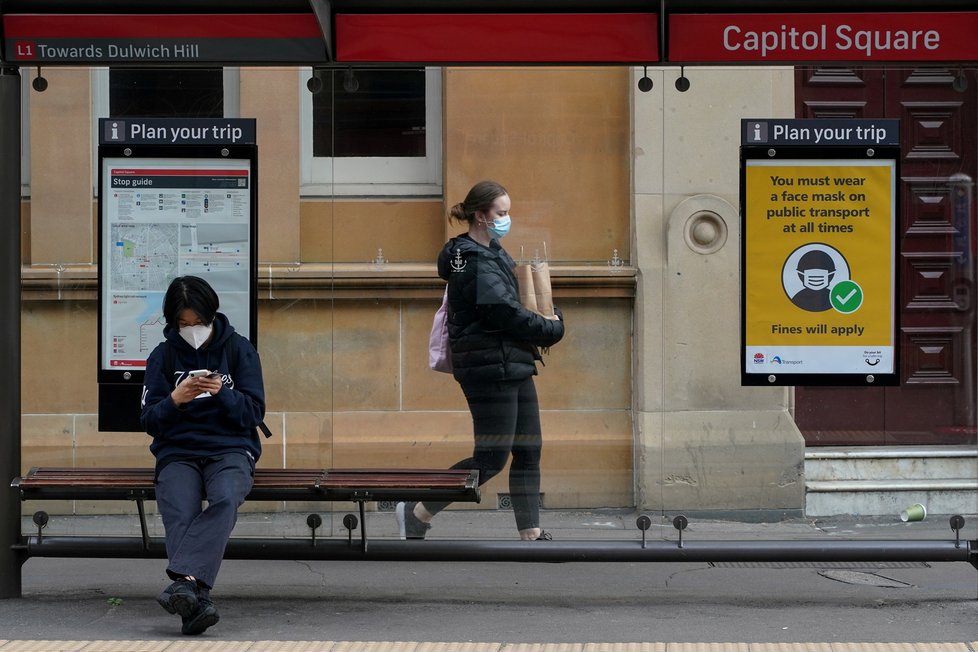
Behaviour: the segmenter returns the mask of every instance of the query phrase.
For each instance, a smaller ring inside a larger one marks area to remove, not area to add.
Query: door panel
[[[796,116],[801,117],[899,118],[901,122],[900,237],[899,276],[901,386],[882,388],[796,388],[796,420],[809,445],[855,445],[973,443],[975,439],[974,419],[975,333],[972,305],[974,212],[969,216],[971,237],[964,237],[954,223],[951,175],[962,172],[975,179],[978,136],[975,70],[964,71],[968,82],[963,92],[955,89],[956,69],[849,69],[808,67],[796,69]]]
[[[817,67],[798,67],[795,73],[796,95],[796,118],[868,118],[881,117],[884,111],[882,87],[883,81],[883,70],[867,68]]]
[[[854,389],[848,388],[822,387],[797,387],[795,395],[795,419],[805,438],[807,446],[863,445],[881,445],[884,440],[885,409],[883,387]]]

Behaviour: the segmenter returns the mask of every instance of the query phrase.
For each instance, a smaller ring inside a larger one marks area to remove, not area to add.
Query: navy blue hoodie
[[[236,333],[224,314],[217,313],[214,322],[214,336],[209,344],[196,350],[181,337],[178,330],[167,326],[164,330],[165,341],[157,346],[148,357],[142,399],[141,425],[153,439],[150,448],[157,461],[157,474],[170,460],[213,455],[231,452],[245,452],[256,462],[262,451],[257,429],[264,416],[265,399],[260,361],[257,353],[250,341]],[[183,381],[190,370],[207,369],[222,374],[223,388],[215,395],[202,395],[178,408],[169,396],[176,384]],[[166,347],[172,347],[174,364],[171,379],[165,376]],[[230,365],[227,356],[227,341],[236,337],[236,361]]]

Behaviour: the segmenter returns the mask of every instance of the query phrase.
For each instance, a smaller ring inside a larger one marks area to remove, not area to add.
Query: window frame
[[[306,86],[313,73],[312,67],[301,67],[299,77],[300,109],[300,193],[302,197],[359,196],[375,197],[394,196],[441,196],[443,187],[442,152],[442,126],[443,122],[442,99],[442,67],[425,66],[425,157],[343,157],[342,164],[336,165],[333,157],[314,157],[312,140],[313,124],[312,94]]]

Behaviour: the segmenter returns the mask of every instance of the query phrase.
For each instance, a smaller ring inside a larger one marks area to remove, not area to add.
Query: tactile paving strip
[[[487,642],[309,641],[214,641],[188,638],[179,640],[106,640],[86,641],[64,640],[0,640],[0,652],[474,652],[978,652],[978,642],[944,643],[804,643],[745,643],[731,642],[685,643],[642,642],[630,643],[559,643],[511,644]]]

